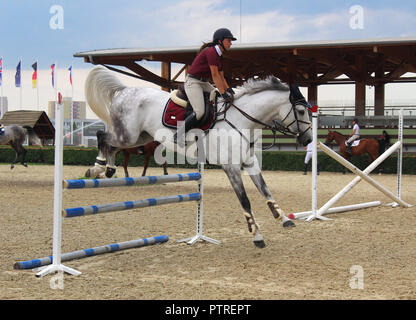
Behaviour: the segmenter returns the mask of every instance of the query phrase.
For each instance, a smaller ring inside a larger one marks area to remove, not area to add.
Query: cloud
[[[139,8],[133,9],[128,13],[122,15],[129,22],[129,16],[137,17],[136,21],[141,21],[142,26],[129,26],[131,36],[126,36],[127,32],[122,32],[132,46],[142,45],[146,47],[166,46],[198,45],[203,41],[209,41],[214,31],[220,27],[228,27],[237,38],[245,43],[316,40],[320,40],[401,36],[406,35],[415,35],[416,25],[415,14],[399,8],[392,9],[364,8],[364,29],[352,29],[349,24],[352,17],[348,6],[339,8],[335,11],[309,14],[302,12],[291,14],[276,10],[250,14],[245,14],[241,17],[242,27],[242,35],[240,35],[240,19],[239,12],[231,7],[224,7],[224,0],[184,0],[150,11],[144,11]],[[132,37],[132,30],[138,30]]]

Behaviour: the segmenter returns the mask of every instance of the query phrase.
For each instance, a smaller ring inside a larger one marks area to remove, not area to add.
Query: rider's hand
[[[233,102],[232,101],[232,97],[227,91],[225,92],[221,95],[224,101],[224,102],[229,103]]]
[[[233,95],[235,94],[234,90],[230,87],[226,89],[226,92],[231,93],[229,94]]]

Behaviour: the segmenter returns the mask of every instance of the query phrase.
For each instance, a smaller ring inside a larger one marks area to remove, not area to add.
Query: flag
[[[2,86],[2,58],[0,58],[0,86]]]
[[[33,65],[32,63],[32,67],[34,70],[32,77],[32,88],[37,88],[37,63],[36,61]]]
[[[21,87],[21,61],[19,61],[19,63],[16,68],[15,81],[15,86],[17,87]]]
[[[72,66],[71,66],[67,69],[70,71],[69,76],[71,87],[72,85]]]
[[[51,72],[52,83],[52,87],[55,87],[55,64],[52,64],[51,67],[52,71]]]

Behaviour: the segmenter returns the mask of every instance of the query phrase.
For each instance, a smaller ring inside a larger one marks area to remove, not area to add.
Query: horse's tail
[[[108,125],[110,124],[110,108],[112,100],[115,94],[125,88],[127,87],[120,82],[113,74],[105,68],[100,66],[98,66],[91,70],[85,82],[85,93],[86,99],[90,107],[95,114]]]
[[[29,126],[23,126],[23,127],[26,131],[28,135],[29,139],[29,144],[31,144],[43,146],[41,140],[35,132],[33,128]]]

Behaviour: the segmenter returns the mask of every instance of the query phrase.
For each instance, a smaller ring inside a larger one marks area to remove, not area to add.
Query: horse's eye
[[[298,110],[298,113],[303,116],[305,112],[305,110],[301,109],[303,110]]]

